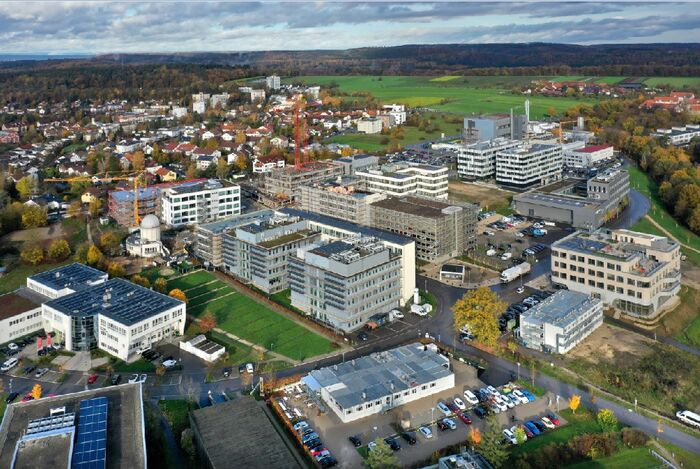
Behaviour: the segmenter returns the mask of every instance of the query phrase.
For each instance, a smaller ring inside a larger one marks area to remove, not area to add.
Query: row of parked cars
[[[339,462],[331,455],[330,451],[326,448],[317,432],[304,420],[300,420],[293,424],[293,428],[300,436],[302,444],[319,464],[322,468],[333,467]]]
[[[465,390],[464,396],[475,415],[483,419],[491,412],[497,414],[519,405],[534,401],[536,399],[534,395],[527,390],[514,387],[504,387],[502,392],[492,386],[488,386],[477,390]],[[455,415],[466,424],[471,423],[467,410],[466,404],[459,398],[455,398],[452,403],[438,403],[437,408],[447,417]]]
[[[535,291],[529,296],[518,303],[511,304],[501,316],[499,319],[499,328],[503,333],[507,328],[508,321],[515,319],[519,321],[520,314],[523,313],[553,294],[553,292],[545,291]]]
[[[503,435],[505,441],[514,445],[518,444],[516,434],[517,428],[522,428],[525,435],[525,440],[533,438],[555,428],[561,424],[560,420],[554,413],[548,412],[545,417],[538,418],[534,418],[523,423],[503,430]]]

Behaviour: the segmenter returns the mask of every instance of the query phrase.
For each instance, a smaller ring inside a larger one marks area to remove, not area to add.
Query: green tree
[[[22,199],[28,198],[33,192],[35,188],[35,184],[33,178],[29,177],[30,176],[25,176],[20,179],[16,184],[16,189]]]
[[[225,158],[221,157],[217,159],[216,170],[216,174],[217,178],[221,179],[225,179],[228,175],[230,171],[230,168]]]
[[[47,210],[44,208],[34,204],[30,204],[26,205],[22,214],[22,224],[25,229],[29,229],[47,225]]]
[[[54,261],[62,260],[68,257],[71,252],[69,243],[64,239],[57,239],[52,241],[47,250],[47,254],[50,259]]]
[[[112,256],[119,254],[121,240],[117,233],[113,231],[109,231],[104,233],[100,237],[100,246],[104,252]]]
[[[102,252],[94,245],[90,245],[87,251],[86,259],[87,265],[96,265],[102,260],[103,256]]]
[[[43,250],[40,245],[34,244],[30,244],[25,244],[20,253],[20,257],[23,262],[33,265],[36,265],[42,262],[44,258],[44,254]]]
[[[618,420],[615,415],[613,411],[609,409],[600,409],[597,414],[597,421],[604,433],[605,432],[612,432],[617,431],[618,427]]]
[[[125,275],[125,270],[122,264],[121,264],[117,262],[111,262],[108,266],[107,271],[108,275],[113,278],[117,278],[122,277]]]
[[[378,438],[373,442],[377,445],[373,450],[369,452],[364,464],[369,469],[386,469],[399,468],[400,466],[399,462],[391,449],[383,439]]]
[[[87,243],[82,243],[78,248],[74,256],[75,261],[81,263],[86,264],[87,262],[87,255],[90,245]]]
[[[509,453],[505,445],[502,444],[503,437],[501,427],[495,414],[490,414],[486,419],[486,428],[483,434],[481,442],[479,446],[479,452],[497,469],[503,466],[508,458]]]
[[[149,279],[140,275],[137,274],[131,277],[131,281],[136,284],[142,286],[146,288],[150,288],[151,286]]]
[[[520,445],[524,443],[527,439],[527,437],[526,433],[522,427],[518,426],[515,431],[514,434],[518,445]]]
[[[454,314],[454,326],[457,331],[467,326],[474,336],[476,340],[490,346],[495,345],[496,341],[500,335],[497,318],[501,316],[508,305],[499,299],[495,293],[486,287],[481,287],[477,289],[469,291],[459,300],[455,304],[452,309]]]
[[[160,277],[153,282],[153,287],[155,291],[165,294],[167,291],[167,282],[164,278]]]

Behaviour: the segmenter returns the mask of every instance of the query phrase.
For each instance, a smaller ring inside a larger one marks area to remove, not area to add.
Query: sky
[[[0,0],[0,53],[46,54],[221,51],[337,49],[408,44],[538,42],[574,43],[579,44],[676,42],[700,42],[700,3],[592,2],[441,2],[435,3],[374,1],[370,2],[332,1],[302,2],[207,2],[67,1]]]

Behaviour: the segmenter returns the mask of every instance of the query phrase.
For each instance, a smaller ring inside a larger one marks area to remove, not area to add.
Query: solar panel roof
[[[70,288],[73,290],[77,290],[88,287],[90,282],[91,283],[107,277],[106,273],[80,263],[73,263],[33,275],[30,279],[54,290],[60,290],[64,288]]]
[[[104,469],[106,465],[107,417],[107,408],[108,402],[106,397],[99,397],[80,401],[79,420],[77,438],[73,453],[72,464],[72,469]]]

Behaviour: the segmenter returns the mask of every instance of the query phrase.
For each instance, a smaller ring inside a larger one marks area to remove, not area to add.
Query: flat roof
[[[69,288],[75,291],[90,287],[90,283],[103,279],[107,277],[106,273],[91,267],[78,263],[70,264],[36,274],[28,278],[34,281],[54,290],[60,290],[64,288]]]
[[[95,286],[50,301],[45,304],[69,316],[92,316],[101,314],[122,324],[129,326],[142,321],[157,314],[183,304],[183,302],[171,297],[140,286],[126,280],[116,278]]]
[[[436,200],[425,199],[408,196],[410,197],[397,198],[391,197],[372,203],[371,205],[390,210],[418,216],[432,218],[441,218],[447,215],[444,210],[451,207],[464,209],[464,206],[441,202]]]
[[[107,398],[108,406],[108,414],[106,438],[107,467],[114,468],[145,469],[146,450],[145,445],[145,430],[143,424],[143,404],[140,384],[124,384],[115,386],[100,388],[52,397],[47,397],[25,403],[15,403],[8,406],[0,427],[0,468],[10,468],[17,441],[24,435],[30,421],[48,417],[53,408],[64,407],[67,413],[75,412],[80,420],[80,401],[103,396]],[[45,467],[38,462],[44,457],[51,457],[51,453],[55,450],[63,451],[63,447],[45,446],[41,457],[37,456],[30,468]],[[52,467],[61,467],[60,464]]]
[[[425,348],[422,344],[417,342],[389,350],[368,355],[329,367],[311,371],[309,375],[322,387],[327,388],[331,396],[342,408],[346,409],[379,399],[385,396],[413,388],[453,374],[449,367],[449,358]]]
[[[49,299],[25,287],[22,287],[14,291],[0,296],[0,305],[3,305],[0,309],[0,320],[4,320],[25,312],[35,309],[40,308],[42,303]]]
[[[557,292],[536,305],[522,314],[522,319],[541,323],[548,323],[563,328],[576,321],[582,314],[601,302],[601,299],[590,297],[583,293],[567,290],[558,290]]]
[[[32,469],[45,467],[50,468],[68,467],[72,454],[72,443],[74,435],[74,428],[64,429],[51,432],[45,435],[38,435],[26,438],[17,449],[16,458],[11,469]]]
[[[213,469],[227,469],[231,467],[252,468],[261,467],[275,469],[300,469],[292,449],[288,447],[263,408],[264,403],[255,401],[252,397],[243,396],[223,403],[192,411],[191,415],[193,423],[201,439],[201,444]]]
[[[531,192],[529,193],[519,194],[515,196],[516,201],[519,201],[564,206],[568,208],[572,208],[593,207],[601,204],[592,200],[571,196],[556,194],[550,194],[535,192]]]
[[[219,234],[245,224],[250,223],[258,219],[272,218],[274,211],[270,209],[264,209],[248,213],[233,216],[215,222],[198,225],[196,229],[209,232],[215,234]]]

